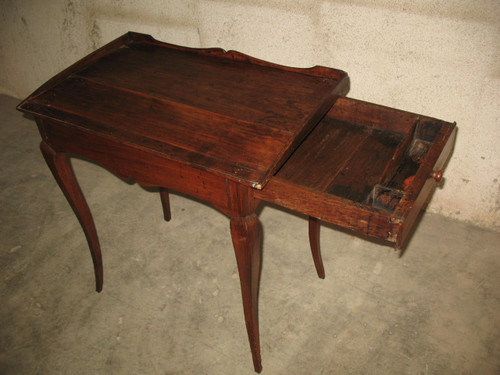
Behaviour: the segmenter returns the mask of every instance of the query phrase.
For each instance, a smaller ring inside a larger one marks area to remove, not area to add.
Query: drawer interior
[[[402,224],[428,179],[456,125],[419,115],[348,98],[339,98],[330,111],[310,133],[277,172],[262,192],[260,197],[330,222],[382,238],[396,241],[397,225]],[[342,211],[349,212],[348,225],[344,225],[347,216],[340,217]],[[452,153],[449,148],[446,158]]]
[[[376,112],[371,104],[345,98],[341,98],[331,111],[315,128],[275,175],[291,183],[325,193],[393,212],[415,175],[442,127],[439,121],[424,121],[417,115],[396,111],[392,109],[378,106]],[[358,104],[353,111],[353,101]],[[371,109],[371,118],[366,112]]]

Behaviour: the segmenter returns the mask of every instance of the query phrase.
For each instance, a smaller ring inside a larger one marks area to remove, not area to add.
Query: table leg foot
[[[171,219],[171,214],[169,198],[169,194],[168,189],[161,187],[159,189],[161,201],[163,209],[164,219],[166,221],[170,221]]]
[[[256,215],[254,214],[240,218],[232,218],[230,224],[232,239],[238,267],[241,287],[245,320],[255,371],[260,373],[262,369],[260,350],[258,314],[258,293],[261,264],[260,241],[260,224]]]
[[[320,223],[318,219],[313,217],[309,217],[309,238],[312,255],[316,270],[319,278],[324,279],[325,277],[325,273],[321,255],[320,246]]]
[[[42,141],[40,147],[45,160],[56,180],[58,184],[76,215],[81,225],[86,237],[90,250],[93,262],[96,284],[96,292],[102,291],[103,285],[103,269],[101,251],[99,242],[94,222],[89,208],[82,192],[75,177],[66,153],[59,153],[53,150],[49,145]]]

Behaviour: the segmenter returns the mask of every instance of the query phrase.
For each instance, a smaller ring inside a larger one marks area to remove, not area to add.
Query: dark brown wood
[[[363,126],[389,130],[403,134],[406,134],[411,131],[420,115],[392,108],[349,98],[339,98],[329,112],[329,116],[344,121],[357,124]]]
[[[298,185],[312,188],[319,191],[324,191],[338,174],[356,151],[369,135],[367,129],[358,125],[337,120],[330,116],[326,116],[313,130],[300,146],[290,157],[289,159],[275,175]]]
[[[242,293],[244,312],[248,336],[250,344],[255,371],[260,373],[262,369],[260,350],[258,315],[258,289],[259,285],[261,256],[260,252],[259,243],[260,224],[255,213],[251,215],[239,218],[232,218],[230,222],[231,235],[237,261],[238,268]]]
[[[432,176],[431,170],[443,170],[445,166],[452,154],[455,143],[457,129],[453,123],[448,126],[443,126],[439,134],[430,149],[425,159],[402,200],[393,214],[393,221],[399,223],[396,245],[397,249],[403,249],[409,238],[414,228],[414,224],[421,210],[428,201],[438,182]]]
[[[236,52],[226,53],[221,50],[191,49],[158,42],[149,36],[129,33],[104,47],[97,53],[85,58],[39,89],[18,107],[23,111],[54,120],[73,123],[106,136],[118,137],[123,141],[147,148],[253,187],[262,188],[293,150],[329,109],[338,97],[346,93],[349,85],[347,74],[339,70],[321,67],[311,69],[285,68],[278,65],[264,62]]]
[[[243,303],[246,326],[254,364],[255,371],[260,373],[262,369],[259,339],[258,310],[258,294],[261,264],[260,239],[260,224],[255,213],[255,209],[259,201],[254,199],[253,194],[249,189],[231,181],[228,181],[228,196],[233,214],[230,221],[231,234],[239,272]]]
[[[170,221],[171,219],[171,213],[169,195],[168,189],[160,187],[159,189],[164,217],[165,222],[166,221]]]
[[[345,95],[349,89],[349,80],[345,80],[346,73],[340,70],[322,66],[316,66],[309,68],[300,68],[285,66],[266,61],[232,50],[226,51],[220,48],[195,48],[176,45],[156,40],[152,36],[144,34],[129,31],[128,33],[109,44],[114,43],[122,38],[127,38],[128,43],[138,42],[152,44],[158,46],[167,47],[174,50],[182,51],[221,58],[238,62],[249,63],[253,65],[261,66],[278,69],[289,72],[293,72],[313,76],[338,80],[340,84],[344,85],[343,91]]]
[[[255,192],[255,196],[260,199],[319,219],[357,232],[370,237],[385,239],[393,242],[396,228],[395,223],[391,222],[390,216],[387,212],[377,209],[329,194],[315,191],[312,189],[293,184],[279,177],[275,177],[268,184],[264,190]]]
[[[382,176],[378,182],[382,185],[390,185],[391,182],[396,174],[400,173],[403,163],[404,165],[408,158],[409,149],[414,138],[416,124],[410,128],[406,134],[401,133],[404,138],[397,149],[396,149],[392,158],[387,164]]]
[[[226,179],[207,172],[200,168],[166,158],[159,154],[142,148],[132,146],[115,139],[106,137],[58,122],[44,120],[46,138],[50,139],[51,147],[60,152],[77,154],[88,158],[102,165],[115,174],[125,179],[132,179],[144,186],[160,186],[182,192],[205,201],[224,213],[230,216],[230,209],[227,197]]]
[[[375,184],[379,183],[387,164],[391,161],[394,154],[404,138],[400,134],[377,129],[373,129],[369,135],[357,149],[348,162],[331,183],[327,190],[328,193],[358,202],[364,202]]]
[[[84,121],[86,129],[112,136],[118,134],[122,140],[183,160],[195,165],[201,165],[223,176],[232,176],[251,181],[257,181],[262,173],[266,172],[264,165],[274,162],[274,153],[270,151],[282,147],[288,137],[285,132],[273,128],[260,126],[181,105],[177,103],[143,96],[137,96],[126,91],[119,90],[115,93],[112,87],[97,85],[91,82],[69,79],[51,91],[36,98],[32,103],[45,107],[45,112],[50,110],[50,115],[56,117],[69,117],[64,113],[68,111],[72,114],[72,122],[76,123]],[[124,108],[123,103],[134,103]],[[269,149],[259,150],[265,145]],[[106,120],[113,118],[112,123]],[[74,96],[65,93],[72,92]]]
[[[122,178],[133,179],[144,186],[161,186],[162,203],[168,203],[168,197],[164,194],[170,189],[177,190],[201,199],[228,215],[235,224],[231,224],[231,228],[238,266],[246,281],[241,281],[245,317],[255,369],[261,368],[258,329],[256,292],[254,288],[258,288],[258,275],[253,277],[260,268],[260,258],[259,254],[246,258],[245,253],[252,253],[260,251],[253,236],[258,235],[252,217],[259,202],[253,195],[254,190],[229,180],[223,179],[202,169],[192,167],[163,157],[157,153],[133,147],[103,136],[85,131],[54,121],[40,121],[42,137],[50,142],[59,151],[56,155],[66,155],[66,153],[73,153],[87,157],[101,164]],[[92,217],[84,209],[80,212],[80,206],[76,206],[77,217]],[[87,234],[87,226],[82,223]],[[253,270],[249,277],[248,269]],[[249,234],[244,233],[248,227]],[[91,251],[96,247],[92,244]],[[102,278],[100,288],[102,290]]]
[[[407,238],[419,212],[432,193],[435,183],[424,188],[424,184],[432,175],[432,171],[442,169],[443,164],[450,156],[454,142],[455,124],[348,98],[339,98],[330,111],[295,151],[264,189],[256,194],[258,198],[355,231],[367,236],[383,239],[396,244],[399,249]],[[428,143],[429,150],[419,154],[418,161],[413,161],[415,141]],[[374,192],[386,191],[388,195],[373,197]]]
[[[325,277],[325,273],[321,255],[320,242],[320,223],[318,219],[313,217],[309,217],[309,238],[312,255],[316,270],[319,278],[324,279]]]
[[[309,239],[318,277],[324,278],[319,235],[320,219],[371,237],[387,240],[400,248],[406,243],[420,211],[431,195],[452,152],[456,131],[454,124],[394,109],[343,97],[350,87],[346,72],[324,67],[302,68],[286,67],[256,59],[235,51],[226,52],[220,49],[195,49],[163,43],[143,34],[127,33],[66,69],[43,85],[19,105],[18,110],[34,115],[42,137],[41,149],[46,161],[79,220],[86,235],[94,264],[97,291],[102,289],[102,263],[99,242],[91,214],[68,161],[68,155],[74,154],[89,158],[122,178],[136,180],[141,186],[159,186],[164,218],[168,221],[171,217],[168,190],[172,189],[204,201],[227,215],[239,272],[245,320],[255,371],[262,371],[258,318],[258,293],[261,263],[260,226],[255,211],[261,201],[270,202],[309,215]]]
[[[95,275],[96,291],[101,293],[103,285],[103,266],[100,246],[94,222],[90,211],[83,194],[74,175],[66,154],[54,151],[48,144],[42,141],[40,145],[40,148],[48,166],[62,191],[76,215],[82,227],[87,239],[93,262]]]
[[[125,48],[121,48],[78,73],[77,77],[98,84],[115,88],[119,87],[124,90],[184,105],[229,117],[264,126],[294,132],[302,127],[313,109],[320,105],[337,84],[337,80],[286,71],[282,69],[269,69],[262,66],[206,56],[188,51],[180,51],[149,44],[132,44]],[[195,85],[185,85],[187,78],[199,84]],[[169,82],[169,85],[158,85],[156,81]]]
[[[262,369],[259,339],[258,308],[258,293],[260,277],[261,263],[260,234],[260,224],[255,212],[260,201],[254,197],[254,190],[240,184],[227,180],[227,195],[231,212],[230,228],[240,279],[245,320],[255,371],[260,373]]]

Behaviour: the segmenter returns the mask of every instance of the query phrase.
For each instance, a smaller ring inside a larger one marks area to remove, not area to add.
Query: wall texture
[[[444,189],[437,191],[428,210],[500,231],[500,165],[498,153],[500,137],[500,42],[500,2],[496,0],[473,0],[438,2],[431,0],[306,0],[298,1],[276,0],[135,0],[1,0],[0,5],[0,92],[21,98],[27,95],[54,74],[88,53],[129,30],[148,33],[160,40],[195,47],[219,47],[237,50],[262,59],[293,66],[327,65],[347,71],[351,78],[351,97],[458,122],[459,132],[455,152],[446,172]]]

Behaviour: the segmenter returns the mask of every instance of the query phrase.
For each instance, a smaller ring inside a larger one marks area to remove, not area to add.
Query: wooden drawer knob
[[[433,171],[431,174],[431,176],[435,181],[439,183],[441,180],[443,175],[443,171],[441,170],[437,171]]]

